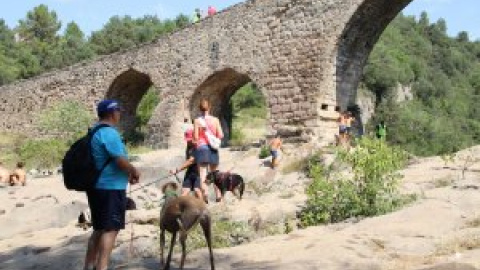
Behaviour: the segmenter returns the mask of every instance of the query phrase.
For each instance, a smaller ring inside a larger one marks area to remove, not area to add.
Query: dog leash
[[[130,227],[131,231],[130,237],[129,250],[129,251],[127,259],[127,263],[130,263],[130,260],[133,259],[134,255],[133,238],[134,240],[134,227],[131,212],[129,214]],[[129,188],[129,193],[131,193],[131,185]]]
[[[168,174],[170,175],[167,175],[158,179],[154,180],[143,185],[133,190],[130,190],[129,193],[130,194],[137,191],[142,190],[146,187],[151,185],[155,183],[166,179],[170,177],[172,175]]]
[[[181,180],[179,178],[177,174],[174,174],[175,177],[178,183],[181,184]]]

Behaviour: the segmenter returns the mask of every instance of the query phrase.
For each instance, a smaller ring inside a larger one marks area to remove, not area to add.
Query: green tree
[[[469,37],[468,32],[464,31],[460,31],[462,32],[459,32],[456,38],[457,41],[462,42],[469,42]]]
[[[256,85],[252,83],[248,83],[239,89],[231,99],[232,104],[234,111],[238,111],[245,108],[252,108],[250,107],[260,108],[265,107],[265,99],[261,92],[257,89]]]
[[[20,69],[20,77],[23,78],[28,78],[38,74],[43,71],[40,60],[32,51],[32,50],[28,45],[24,44],[20,44],[18,48],[17,55],[17,62],[19,63]]]
[[[17,64],[15,60],[9,57],[7,57],[5,51],[0,48],[0,85],[6,84],[11,82],[18,78],[18,77],[20,73],[20,69],[15,65]]]
[[[427,12],[423,11],[422,13],[421,11],[420,18],[418,24],[419,27],[423,29],[425,29],[430,25],[430,21]]]
[[[145,126],[146,126],[159,102],[160,102],[160,98],[154,88],[155,87],[151,87],[143,97],[138,106],[137,111],[137,115],[139,119],[139,124],[141,129]]]
[[[61,27],[61,23],[58,19],[55,11],[50,11],[47,6],[42,4],[29,11],[25,19],[19,21],[19,25],[16,29],[19,35],[21,46],[19,54],[20,62],[24,67],[22,71],[22,77],[26,78],[37,74],[42,71],[63,66],[61,49],[59,45],[59,39],[58,32]]]
[[[22,40],[28,42],[35,41],[37,40],[43,42],[54,42],[58,37],[58,32],[61,27],[61,23],[58,19],[55,11],[50,11],[47,6],[42,4],[36,7],[31,11],[28,12],[25,19],[19,21],[19,25],[17,29],[19,33]]]
[[[143,43],[152,41],[158,38],[162,35],[169,33],[188,24],[188,16],[180,15],[174,20],[161,20],[156,16],[147,15],[142,18],[134,19],[129,16],[120,17],[116,16],[112,17],[102,29],[93,33],[89,41],[97,54],[106,54],[135,46]]]
[[[94,56],[94,51],[92,50],[79,26],[74,22],[70,22],[67,26],[64,34],[61,41],[61,52],[63,56],[62,65],[71,65]]]
[[[69,141],[73,141],[86,133],[93,121],[93,117],[89,110],[81,103],[74,101],[63,101],[43,111],[39,114],[38,121],[40,129],[47,131],[51,134],[55,134],[60,138]]]
[[[107,54],[126,48],[133,47],[135,44],[135,25],[133,19],[129,16],[122,17],[114,16],[107,22],[102,30],[93,32],[90,41],[94,50],[95,50],[97,54]]]
[[[14,33],[6,24],[4,20],[0,19],[0,85],[2,85],[13,81],[19,77],[20,73],[20,68],[18,64],[17,60],[15,56],[16,46],[15,42]]]

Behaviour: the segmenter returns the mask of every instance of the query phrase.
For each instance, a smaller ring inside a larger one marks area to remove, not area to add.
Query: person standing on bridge
[[[194,142],[196,146],[195,157],[198,167],[202,189],[205,201],[208,202],[208,187],[206,183],[207,171],[207,166],[210,172],[216,171],[219,164],[219,149],[214,149],[209,145],[209,141],[207,137],[207,132],[209,132],[217,138],[222,139],[224,135],[218,118],[210,115],[210,103],[204,99],[200,101],[199,107],[201,114],[194,122]]]
[[[208,6],[208,16],[212,16],[216,14],[217,11],[216,11],[215,7],[211,6]]]
[[[200,9],[196,8],[194,12],[191,19],[192,23],[194,24],[200,21],[202,16],[201,17],[201,13]]]

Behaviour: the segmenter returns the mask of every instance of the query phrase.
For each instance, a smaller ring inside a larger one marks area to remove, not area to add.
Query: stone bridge
[[[336,128],[337,111],[345,109],[348,104],[355,102],[357,86],[366,60],[382,32],[391,21],[411,0],[250,0],[231,7],[213,16],[163,37],[154,42],[41,75],[31,79],[0,87],[0,131],[20,131],[27,134],[35,135],[39,133],[35,119],[37,113],[57,102],[68,100],[78,100],[94,110],[96,102],[104,98],[116,98],[122,102],[126,110],[121,128],[127,131],[135,127],[136,111],[139,102],[150,86],[154,86],[161,96],[161,101],[148,124],[148,143],[158,149],[178,145],[181,140],[180,131],[183,117],[196,116],[198,100],[203,97],[208,98],[213,105],[213,114],[227,120],[229,99],[240,87],[249,82],[254,82],[266,98],[268,113],[268,131],[277,132],[289,142],[312,142],[322,144],[333,140]]]

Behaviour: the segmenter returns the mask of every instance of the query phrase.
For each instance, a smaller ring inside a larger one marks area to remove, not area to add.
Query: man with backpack
[[[138,170],[129,162],[125,146],[122,141],[121,137],[115,126],[119,123],[121,114],[118,102],[114,100],[102,100],[97,107],[97,113],[100,121],[95,125],[89,134],[90,138],[91,154],[96,167],[99,171],[99,175],[93,188],[86,189],[87,196],[92,218],[92,223],[94,231],[89,240],[86,255],[84,269],[89,270],[93,269],[100,270],[107,270],[111,253],[113,249],[118,232],[125,227],[125,213],[127,204],[126,191],[128,183],[135,184],[139,183],[140,174]]]

